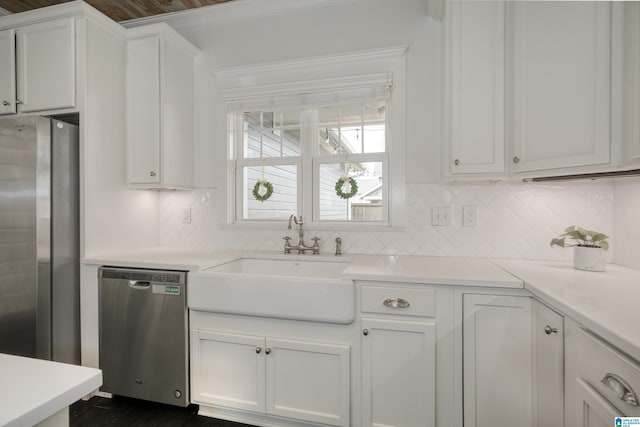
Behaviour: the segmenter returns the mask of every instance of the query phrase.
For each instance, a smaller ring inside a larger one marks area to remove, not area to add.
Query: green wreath
[[[342,177],[337,180],[335,185],[336,195],[343,199],[348,199],[352,197],[357,194],[358,190],[358,186],[356,181],[351,177]],[[343,188],[346,183],[349,183],[350,187],[350,191],[344,193]]]
[[[252,193],[255,199],[261,202],[263,202],[269,199],[273,193],[273,186],[270,182],[262,180],[258,180],[255,185],[253,189]],[[261,187],[263,187],[267,190],[264,194],[260,194]]]

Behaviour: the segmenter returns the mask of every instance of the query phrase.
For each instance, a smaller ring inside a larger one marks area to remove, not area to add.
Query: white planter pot
[[[576,246],[574,248],[574,253],[573,268],[581,270],[602,272],[606,270],[606,251],[600,248],[596,248]]]

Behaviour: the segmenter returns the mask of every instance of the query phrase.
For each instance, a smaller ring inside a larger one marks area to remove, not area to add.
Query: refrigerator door
[[[52,164],[51,173],[51,191],[53,196],[51,200],[51,284],[51,336],[52,360],[69,363],[80,364],[80,329],[79,216],[79,136],[78,127],[58,120],[51,120],[51,134],[52,138],[51,151]]]
[[[36,349],[36,343],[45,337],[36,337],[37,323],[46,324],[46,314],[38,317],[38,271],[42,266],[39,261],[38,247],[46,245],[47,237],[43,235],[38,238],[38,229],[41,222],[37,218],[39,203],[47,203],[50,194],[46,183],[37,183],[38,162],[49,163],[50,159],[47,149],[39,150],[37,140],[36,117],[20,117],[0,120],[0,352],[27,356],[46,355],[47,348]],[[44,134],[44,145],[50,138]]]

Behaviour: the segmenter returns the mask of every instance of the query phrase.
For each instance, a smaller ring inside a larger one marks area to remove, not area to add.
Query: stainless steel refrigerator
[[[59,120],[33,116],[29,117],[0,118],[0,352],[79,364],[80,360],[79,268],[79,192],[78,127]]]

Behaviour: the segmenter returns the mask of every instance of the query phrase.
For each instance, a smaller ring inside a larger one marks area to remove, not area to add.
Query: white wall
[[[616,252],[615,261],[619,264],[635,268],[640,268],[640,178],[618,179],[615,184],[615,199],[613,239],[616,246]]]

